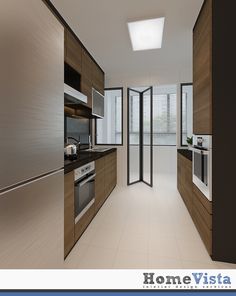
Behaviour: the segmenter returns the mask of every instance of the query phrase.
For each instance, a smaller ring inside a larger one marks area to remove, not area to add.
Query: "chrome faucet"
[[[89,142],[89,149],[92,149],[93,148],[91,138],[92,140],[91,135],[88,136]]]

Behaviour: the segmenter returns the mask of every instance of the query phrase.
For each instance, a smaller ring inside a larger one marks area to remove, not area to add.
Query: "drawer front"
[[[193,202],[194,206],[198,212],[202,219],[202,222],[206,224],[206,226],[210,229],[212,229],[212,214],[209,213],[203,205],[194,191],[193,193]]]
[[[202,204],[209,214],[212,214],[212,202],[209,201],[201,192],[195,185],[194,183],[193,186],[193,191],[195,195]]]
[[[198,231],[207,250],[210,255],[212,254],[212,231],[208,228],[206,224],[203,220],[196,207],[193,207],[192,217],[196,227],[198,230]]]

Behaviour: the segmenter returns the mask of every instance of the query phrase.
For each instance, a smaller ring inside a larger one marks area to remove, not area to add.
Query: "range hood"
[[[70,107],[70,106],[72,107],[76,105],[83,104],[87,104],[87,96],[75,89],[68,85],[69,84],[64,83],[64,105]]]

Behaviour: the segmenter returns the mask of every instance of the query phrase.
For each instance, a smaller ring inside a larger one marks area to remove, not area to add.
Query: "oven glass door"
[[[209,155],[207,154],[202,154],[200,150],[198,151],[194,151],[194,175],[207,186],[208,184],[208,159]]]
[[[75,193],[74,191],[75,197],[75,218],[77,218],[81,213],[95,197],[95,176],[93,175],[91,179],[91,176],[85,179],[86,180],[79,181],[75,183]]]
[[[202,180],[202,156],[199,150],[199,152],[194,151],[194,174],[198,179]]]
[[[202,159],[203,163],[203,167],[202,180],[203,182],[207,187],[208,183],[208,158],[209,156],[208,155],[204,155],[202,156],[203,160]]]

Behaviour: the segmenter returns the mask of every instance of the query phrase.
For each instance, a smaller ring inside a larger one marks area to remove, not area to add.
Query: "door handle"
[[[86,179],[80,183],[79,182],[79,187],[81,187],[94,178],[95,178],[96,174],[97,173],[94,174]]]

